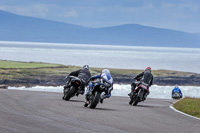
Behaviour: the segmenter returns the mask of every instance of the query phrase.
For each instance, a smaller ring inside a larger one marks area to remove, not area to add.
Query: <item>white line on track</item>
[[[196,117],[193,116],[180,111],[174,108],[173,105],[174,104],[179,101],[179,100],[175,102],[169,106],[173,111],[174,109],[174,111],[179,113],[190,117],[195,119],[200,120],[200,118]]]

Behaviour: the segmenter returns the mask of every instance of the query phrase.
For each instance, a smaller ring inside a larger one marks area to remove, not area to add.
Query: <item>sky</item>
[[[114,26],[126,24],[137,24],[161,28],[177,30],[192,33],[200,33],[200,0],[0,0],[0,10],[2,10],[21,15],[36,17],[51,20],[74,24],[88,27],[93,28],[106,27],[110,26]]]

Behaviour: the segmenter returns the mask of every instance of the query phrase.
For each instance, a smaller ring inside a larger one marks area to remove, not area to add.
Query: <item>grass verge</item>
[[[20,62],[10,61],[0,60],[0,68],[36,68],[51,67],[56,67],[61,65],[55,64],[42,63],[34,62],[28,62],[30,63],[24,62]]]
[[[186,97],[182,99],[174,104],[173,107],[177,109],[178,110],[190,115],[200,118],[200,99],[196,98],[194,98]]]
[[[57,85],[64,84],[64,81],[63,81],[68,74],[73,71],[82,68],[78,66],[64,65],[46,63],[36,62],[22,62],[10,61],[0,60],[0,84],[5,84],[14,86],[15,85],[24,85],[32,83],[32,84],[37,85],[48,85],[55,84]],[[163,85],[173,85],[177,84],[182,85],[180,84],[189,85],[199,85],[200,74],[197,74],[188,72],[184,72],[165,70],[153,70],[152,72],[155,78],[154,83],[154,84]],[[133,77],[145,70],[125,69],[117,69],[109,68],[110,71],[114,79],[114,82],[117,83],[131,84],[133,81]],[[90,67],[90,71],[92,75],[92,76],[97,74],[101,72],[104,68],[98,68]]]
[[[63,65],[46,63],[36,62],[24,62],[10,61],[0,60],[0,70],[2,71],[6,69],[7,70],[15,69],[17,70],[22,69],[26,70],[27,69],[34,69],[41,70],[41,69],[45,72],[49,71],[46,69],[53,69],[53,71],[51,70],[49,70],[52,74],[52,72],[58,73],[56,72],[60,73],[60,69],[62,68],[61,72],[62,71],[66,71],[68,73],[71,71],[78,69],[82,68],[81,67],[75,66],[67,66]],[[184,72],[165,70],[153,70],[152,72],[155,78],[156,77],[166,77],[170,76],[175,77],[188,77],[196,74],[188,72]],[[109,68],[109,69],[113,75],[127,75],[138,74],[144,70],[126,69],[113,69]],[[94,68],[94,67],[90,69],[92,73],[96,74],[101,72],[104,68]]]

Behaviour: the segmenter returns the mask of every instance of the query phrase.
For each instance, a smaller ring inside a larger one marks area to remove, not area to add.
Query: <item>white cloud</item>
[[[6,10],[6,6],[0,6],[0,10]]]
[[[69,17],[78,17],[79,15],[77,11],[73,9],[71,9],[69,10],[64,12],[61,16],[64,17],[68,18]]]
[[[10,6],[12,5],[7,6],[3,5],[5,6],[0,6],[0,9],[6,11],[21,15],[30,16],[38,17],[42,17],[46,16],[48,12],[48,7],[49,9],[48,5],[40,4],[36,5],[26,6]]]
[[[186,9],[193,12],[198,12],[200,10],[200,6],[199,5],[189,4],[180,4],[180,8]]]
[[[49,10],[50,7],[47,5],[41,4],[39,5],[34,5],[32,8],[33,11],[38,15],[42,16],[46,16],[48,14]]]
[[[151,3],[146,3],[148,4],[144,4],[142,7],[142,8],[147,9],[151,9],[155,8],[153,4]]]
[[[162,8],[169,10],[170,9],[174,9],[182,11],[186,10],[189,11],[194,12],[198,12],[200,9],[200,5],[199,4],[189,3],[176,4],[174,3],[162,3]]]

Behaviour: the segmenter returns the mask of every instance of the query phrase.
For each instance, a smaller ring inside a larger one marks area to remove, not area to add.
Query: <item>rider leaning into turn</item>
[[[108,83],[109,81],[111,85],[108,89],[106,93],[105,91],[105,94],[101,96],[100,101],[100,103],[103,103],[103,101],[105,98],[109,98],[111,96],[111,92],[113,89],[113,78],[112,78],[109,70],[108,69],[104,69],[103,71],[102,69],[102,72],[95,76],[92,76],[88,81],[89,86],[86,92],[85,99],[86,97],[86,102],[88,102],[88,95],[90,91],[94,85],[92,82],[89,81],[94,81],[98,79],[104,79],[108,81]]]
[[[69,76],[75,76],[79,78],[80,80],[81,78],[82,84],[82,88],[80,92],[78,93],[83,94],[84,94],[85,89],[85,85],[86,85],[88,80],[91,76],[91,74],[89,70],[89,66],[88,65],[84,65],[82,69],[79,69],[74,71],[70,73],[66,79],[67,81],[66,80],[66,85],[63,87],[66,88],[68,87],[68,82],[69,84],[70,80]]]
[[[135,77],[133,78],[137,80],[140,79],[139,81],[136,81],[131,84],[131,89],[131,93],[130,93],[128,94],[129,96],[131,95],[129,94],[134,93],[136,86],[137,86],[141,83],[143,82],[147,84],[148,84],[148,88],[152,85],[153,81],[153,76],[151,72],[151,68],[149,67],[147,67],[144,72],[143,72],[139,74]],[[149,88],[148,90],[144,97],[146,100],[147,95],[149,95]]]

